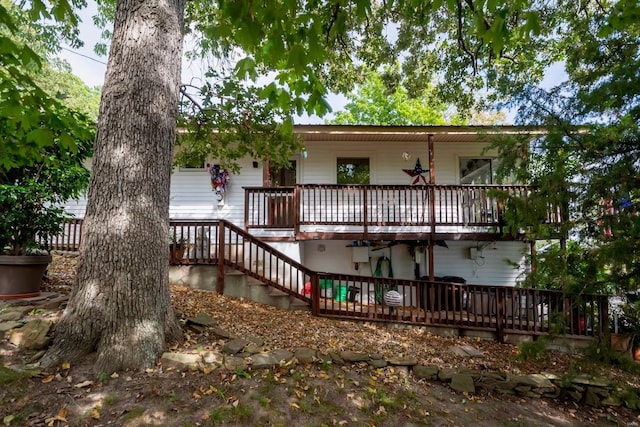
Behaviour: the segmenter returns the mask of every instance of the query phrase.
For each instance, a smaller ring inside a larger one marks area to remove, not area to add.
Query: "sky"
[[[80,14],[81,22],[79,27],[80,31],[80,37],[84,44],[82,48],[75,49],[65,46],[60,54],[70,65],[74,74],[90,87],[103,85],[106,70],[107,56],[100,57],[93,50],[94,46],[100,41],[100,31],[93,23],[92,18],[97,12],[95,1],[88,1],[88,6]],[[191,64],[183,60],[182,83],[190,83],[193,79],[197,80],[202,74],[197,64]],[[334,111],[342,109],[347,101],[344,96],[332,94],[327,98],[329,103]],[[324,123],[324,119],[317,116],[305,116],[296,117],[295,123],[300,124],[319,124]]]
[[[92,50],[96,43],[100,41],[100,30],[93,25],[92,17],[98,11],[94,1],[88,0],[88,6],[80,14],[81,21],[80,28],[80,37],[84,42],[84,47],[77,49],[72,49],[67,46],[62,51],[60,56],[69,62],[75,75],[82,79],[90,87],[103,85],[106,68],[107,57],[100,57]],[[563,64],[558,63],[549,70],[540,86],[547,88],[554,86],[565,77]],[[193,78],[202,75],[197,65],[183,61],[182,82],[187,83],[191,82]],[[330,94],[327,99],[334,112],[343,109],[348,100],[342,95]],[[324,123],[325,118],[314,116],[301,116],[295,119],[296,124],[317,124]],[[514,112],[507,112],[507,121],[513,121]],[[331,114],[327,118],[332,118]]]

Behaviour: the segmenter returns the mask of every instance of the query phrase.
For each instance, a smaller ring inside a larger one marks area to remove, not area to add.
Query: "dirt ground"
[[[180,372],[160,366],[146,371],[94,374],[91,356],[79,364],[46,371],[36,369],[20,374],[1,366],[28,366],[39,359],[40,353],[19,351],[2,338],[0,342],[0,420],[7,426],[166,426],[467,426],[640,426],[640,413],[618,407],[582,407],[565,400],[523,398],[480,391],[475,395],[457,393],[442,382],[418,380],[398,367],[373,369],[367,363],[339,366],[328,364],[294,364],[269,369],[228,371],[222,368],[206,371]],[[572,372],[599,375],[639,387],[639,377],[614,367],[594,365],[581,356],[550,352],[535,360],[521,361],[519,347],[467,338],[439,337],[418,329],[390,329],[380,325],[318,318],[304,312],[287,312],[266,306],[181,287],[172,287],[173,305],[182,320],[205,312],[217,320],[217,326],[238,337],[258,337],[268,349],[309,347],[321,351],[344,350],[393,356],[414,356],[423,364],[522,374],[541,372],[565,373]],[[68,292],[74,277],[75,258],[57,257],[47,282],[47,289],[62,293]],[[205,330],[194,330],[185,323],[185,342],[172,351],[219,350],[225,341]],[[449,351],[453,345],[472,345],[485,355],[481,358],[462,358]],[[29,314],[55,320],[61,311],[53,310]]]

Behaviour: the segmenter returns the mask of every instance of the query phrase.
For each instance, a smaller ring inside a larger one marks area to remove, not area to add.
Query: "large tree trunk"
[[[65,361],[73,361],[93,351],[97,351],[96,373],[154,366],[166,343],[178,340],[181,332],[170,303],[168,280],[168,214],[173,141],[175,136],[181,59],[185,0],[119,0],[99,116],[98,131],[93,160],[92,174],[78,267],[78,282],[65,312],[56,328],[54,343],[42,360],[42,366],[53,366]]]

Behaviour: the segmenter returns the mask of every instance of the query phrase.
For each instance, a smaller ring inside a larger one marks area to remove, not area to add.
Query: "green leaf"
[[[50,129],[45,129],[39,128],[41,129],[35,129],[31,131],[27,134],[26,140],[29,142],[33,142],[42,147],[52,145],[53,143],[53,133]]]
[[[253,81],[257,78],[256,64],[254,59],[250,57],[246,57],[237,62],[234,72],[236,76],[241,79],[249,79]]]

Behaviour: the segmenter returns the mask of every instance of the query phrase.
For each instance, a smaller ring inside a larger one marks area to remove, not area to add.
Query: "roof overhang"
[[[535,127],[515,126],[511,125],[505,126],[381,126],[359,125],[294,125],[294,133],[302,136],[305,142],[319,141],[383,142],[427,142],[431,136],[433,142],[486,142],[500,136],[519,136],[537,137],[546,133],[543,127]]]

